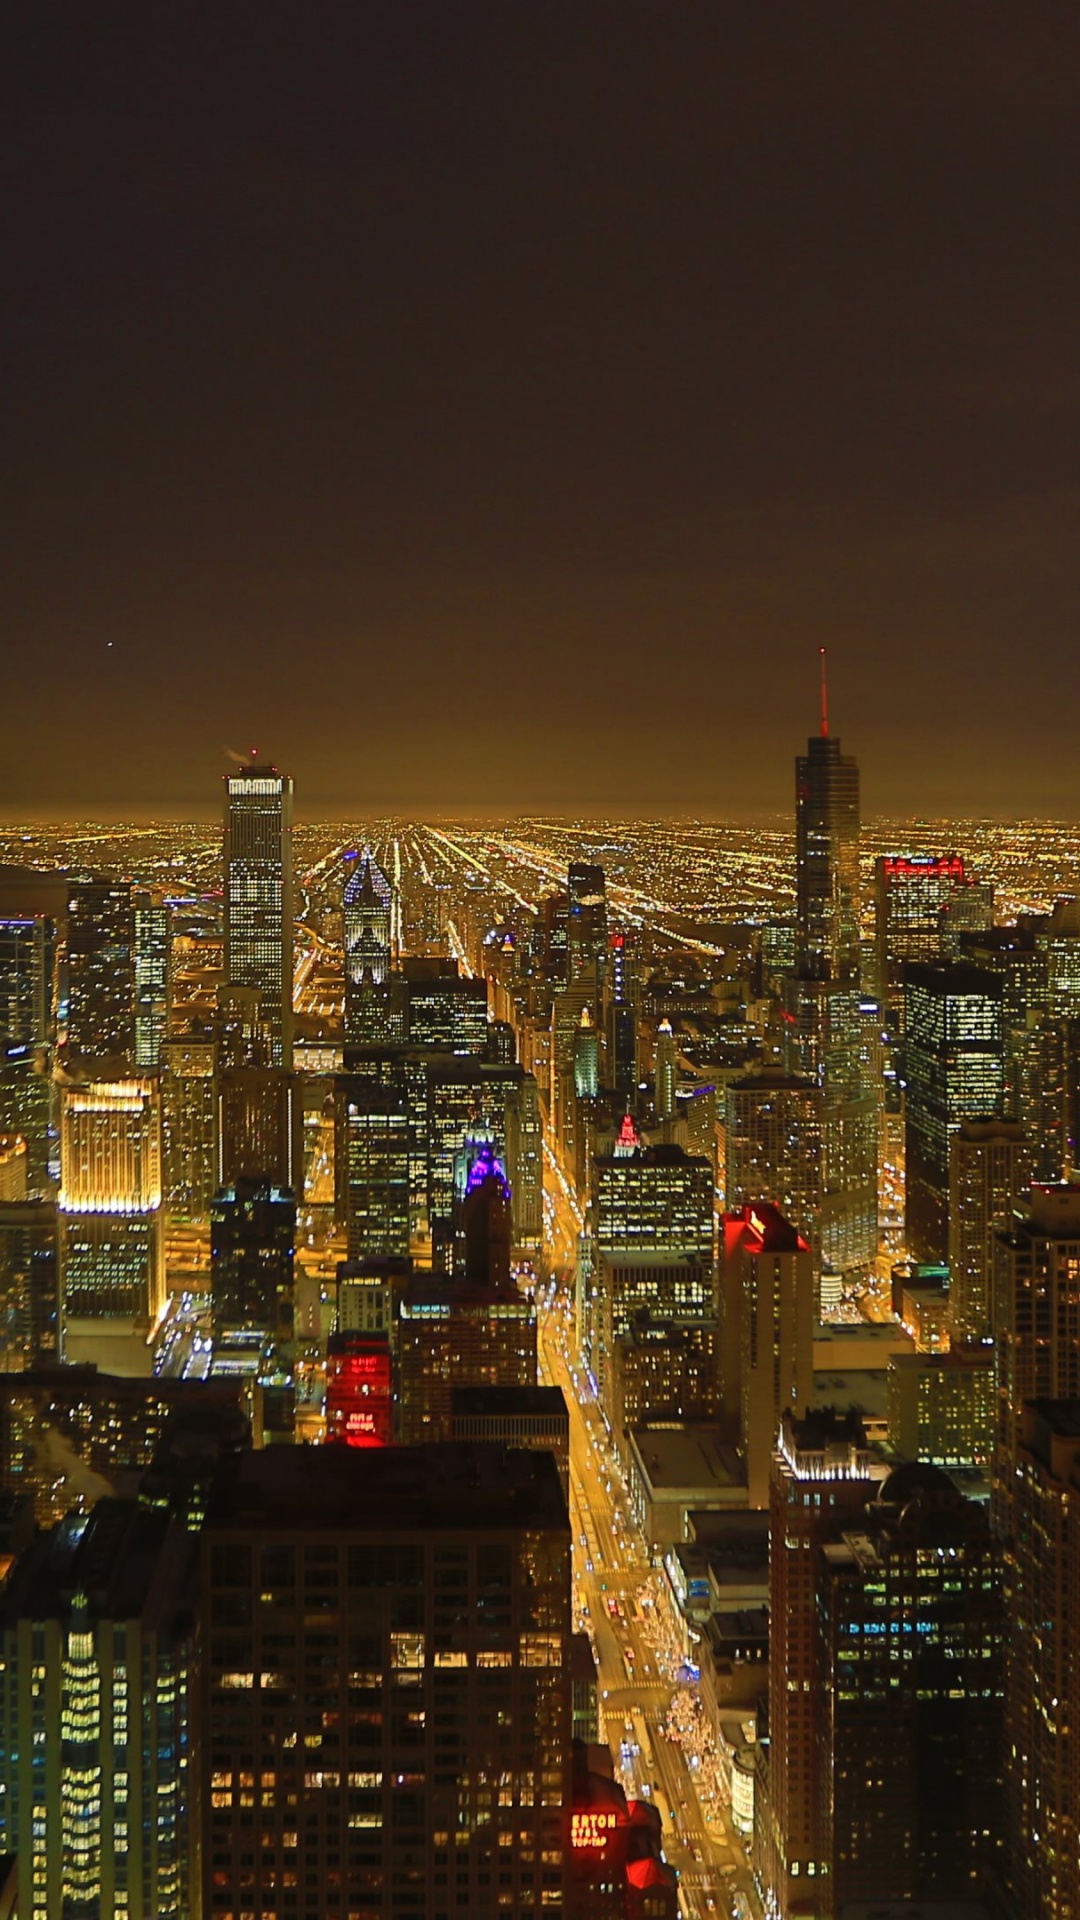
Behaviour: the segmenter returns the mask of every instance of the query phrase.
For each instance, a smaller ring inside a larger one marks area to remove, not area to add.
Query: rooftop
[[[429,1444],[361,1450],[300,1447],[247,1452],[227,1464],[216,1480],[208,1511],[207,1527],[227,1531],[253,1529],[384,1532],[442,1529],[475,1532],[494,1529],[537,1527],[567,1530],[569,1524],[555,1460],[548,1452],[469,1443]]]

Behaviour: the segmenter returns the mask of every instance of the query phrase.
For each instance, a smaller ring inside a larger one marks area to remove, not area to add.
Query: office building
[[[959,1342],[987,1340],[992,1333],[994,1260],[997,1237],[1013,1225],[1013,1216],[1024,1204],[1031,1175],[1028,1143],[1020,1123],[1011,1120],[963,1118],[950,1140],[948,1265],[950,1273],[950,1324],[953,1338]]]
[[[1064,1400],[1080,1398],[1080,1185],[1031,1187],[1029,1212],[999,1237],[996,1250],[993,1326],[997,1361],[999,1412],[994,1478],[995,1521],[1003,1540],[1015,1535],[1013,1501],[1025,1403],[1030,1400]]]
[[[326,1369],[325,1422],[327,1443],[366,1448],[390,1445],[393,1439],[393,1371],[389,1332],[352,1329],[331,1333],[327,1348]]]
[[[568,923],[570,904],[567,892],[559,891],[543,895],[539,903],[538,920],[538,937],[540,970],[547,985],[553,991],[566,987],[568,976]]]
[[[723,1100],[726,1155],[726,1205],[732,1212],[759,1198],[771,1201],[809,1243],[816,1263],[820,1260],[821,1168],[823,1111],[823,1092],[814,1080],[787,1073],[781,1066],[766,1066],[728,1082]]]
[[[337,1330],[390,1333],[396,1322],[398,1296],[411,1271],[411,1264],[405,1257],[369,1256],[358,1262],[342,1262],[337,1267]]]
[[[856,1902],[956,1900],[976,1894],[1000,1847],[1004,1628],[999,1562],[985,1506],[965,1498],[939,1467],[910,1463],[893,1472],[861,1514],[847,1514],[824,1545],[811,1577],[817,1608],[817,1674],[812,1682],[821,1788],[817,1867],[826,1887],[806,1911],[841,1916]]]
[[[227,775],[224,838],[224,971],[227,984],[256,989],[270,1040],[269,1066],[288,1070],[292,1065],[293,1023],[293,964],[294,924],[292,826],[293,790],[292,779],[253,759],[252,764]]]
[[[218,1095],[215,1077],[217,1050],[214,1040],[186,1037],[163,1039],[160,1050],[160,1073],[162,1122],[163,1201],[167,1214],[174,1220],[202,1223],[209,1218],[210,1203],[219,1183],[218,1129]]]
[[[1070,1067],[1074,1049],[1069,1020],[1052,1018],[1043,1009],[1031,1012],[1022,1028],[1009,1031],[1006,1043],[1008,1098],[1012,1112],[1026,1134],[1031,1178],[1041,1183],[1052,1183],[1068,1177],[1071,1165],[1070,1132]]]
[[[345,977],[345,1036],[347,1044],[379,1044],[403,1037],[403,1017],[391,978],[395,913],[393,888],[368,848],[361,853],[351,852],[345,855],[343,918]]]
[[[161,1210],[161,1140],[159,1091],[156,1080],[147,1077],[67,1086],[62,1090],[61,1115],[62,1186],[59,1198],[60,1252],[60,1353],[66,1363],[90,1360],[119,1373],[148,1373],[151,1365],[151,1339],[165,1303]]]
[[[138,887],[133,893],[135,1021],[135,1064],[138,1069],[152,1071],[158,1067],[161,1046],[168,1029],[171,992],[171,919],[169,906],[160,891]]]
[[[511,1234],[510,1196],[503,1169],[490,1144],[485,1142],[471,1164],[460,1209],[461,1266],[454,1279],[416,1278],[406,1281],[398,1297],[398,1315],[395,1340],[398,1437],[405,1442],[449,1439],[452,1430],[451,1397],[452,1387],[479,1386],[534,1389],[538,1377],[535,1309],[510,1278]]]
[[[677,1050],[670,1021],[665,1018],[659,1025],[656,1042],[654,1084],[654,1110],[658,1121],[663,1125],[673,1121],[676,1111],[677,1067]]]
[[[452,1224],[456,1188],[467,1169],[458,1164],[468,1136],[484,1130],[504,1164],[511,1189],[513,1245],[523,1253],[537,1251],[543,1236],[543,1135],[536,1079],[516,1063],[501,1064],[469,1056],[432,1055],[427,1062],[423,1107],[426,1123],[426,1208],[430,1232],[438,1240]],[[415,1115],[420,1103],[413,1101],[410,1108]]]
[[[1007,1835],[1011,1891],[1018,1920],[1071,1920],[1080,1910],[1080,1751],[1074,1722],[1080,1697],[1080,1399],[1039,1398],[1029,1401],[1023,1409],[1015,1467],[1015,1529],[1011,1552],[1014,1563],[1008,1622],[1005,1716]]]
[[[9,1371],[57,1361],[59,1327],[57,1210],[55,1202],[36,1199],[0,1202],[0,1366]]]
[[[608,939],[605,871],[599,864],[571,863],[568,872],[567,943],[567,980],[571,984],[590,976],[597,978],[602,974],[606,957]]]
[[[1001,1116],[1004,1093],[1003,981],[1000,974],[959,962],[940,966],[912,963],[905,974],[906,1022],[904,1061],[906,1108],[907,1245],[915,1260],[943,1260],[948,1257],[950,1142],[963,1120]]]
[[[607,1035],[608,1077],[615,1092],[625,1100],[633,1100],[637,1087],[637,1034],[638,1000],[635,953],[630,936],[620,932],[609,936],[606,977],[607,995]]]
[[[296,1204],[291,1191],[253,1180],[243,1180],[216,1193],[211,1207],[211,1251],[212,1307],[215,1338],[224,1339],[231,1333],[256,1329],[287,1345],[293,1334]]]
[[[220,1066],[217,1076],[217,1167],[219,1184],[230,1184],[241,1179],[264,1179],[282,1187],[303,1188],[303,1105],[297,1077],[290,1069],[270,1066]]]
[[[911,961],[934,963],[941,959],[941,914],[967,880],[963,860],[955,854],[935,855],[890,854],[879,857],[875,863],[875,934],[876,990],[882,1004],[894,1012],[902,1012],[904,968]]]
[[[195,1592],[195,1539],[176,1520],[128,1500],[104,1499],[88,1517],[73,1515],[50,1532],[38,1534],[20,1556],[0,1593],[0,1849],[19,1855],[19,1913],[26,1920],[130,1920],[149,1914],[157,1920],[186,1920],[196,1899],[191,1811],[189,1696]]]
[[[841,753],[840,739],[829,734],[823,685],[821,732],[807,741],[807,753],[796,760],[796,971],[807,978],[857,985],[859,978],[859,775],[855,758]]]
[[[899,1459],[920,1461],[947,1469],[984,1470],[989,1467],[993,1452],[997,1405],[997,1392],[993,1350],[986,1344],[952,1346],[948,1351],[920,1351],[890,1354],[888,1368],[888,1427],[890,1448]]]
[[[200,1679],[199,1801],[205,1810],[202,1893],[205,1913],[295,1913],[298,1920],[364,1912],[379,1891],[378,1911],[415,1914],[417,1920],[497,1920],[506,1913],[563,1915],[564,1815],[570,1791],[570,1531],[556,1467],[544,1453],[450,1445],[366,1450],[307,1448],[248,1453],[219,1478],[202,1538],[202,1622],[208,1654]]]
[[[60,1018],[66,1059],[107,1061],[130,1069],[136,1049],[135,931],[133,897],[130,882],[102,876],[82,875],[71,877],[68,890]]]
[[[862,1276],[871,1268],[877,1249],[877,1183],[878,1103],[868,1069],[868,1020],[879,1031],[875,1016],[866,1012],[857,988],[795,974],[783,980],[784,1065],[788,1075],[813,1082],[820,1089],[822,1120],[819,1230],[821,1267],[830,1274]]]
[[[625,1123],[611,1154],[597,1157],[595,1179],[595,1235],[601,1251],[642,1252],[648,1255],[674,1253],[712,1263],[714,1249],[713,1178],[710,1162],[690,1156],[676,1144],[645,1145]]]
[[[455,960],[442,958],[408,958],[402,964],[406,1009],[406,1030],[409,1046],[454,1054],[485,1054],[488,1026],[487,979],[461,974]]]
[[[55,1037],[53,1011],[57,937],[57,919],[44,912],[6,914],[0,918],[0,1133],[20,1135],[26,1144],[27,1191],[33,1197],[50,1198],[53,1190],[50,1171],[52,1100],[49,1080],[52,1044]]]
[[[615,1337],[610,1346],[610,1363],[604,1374],[604,1407],[618,1446],[624,1446],[626,1435],[635,1428],[662,1423],[704,1423],[720,1419],[721,1403],[719,1328],[715,1319],[676,1320],[659,1317],[655,1310],[640,1307],[631,1315],[627,1331]]]
[[[350,1262],[371,1256],[408,1257],[410,1251],[412,1130],[409,1098],[405,1087],[357,1075],[342,1075],[335,1080],[335,1169],[338,1218],[345,1224]]]
[[[838,1416],[827,1410],[784,1414],[773,1462],[770,1495],[770,1588],[769,1745],[755,1794],[754,1856],[766,1912],[776,1920],[831,1913],[819,1884],[826,1862],[821,1842],[820,1806],[824,1790],[820,1684],[816,1640],[817,1570],[821,1548],[837,1526],[860,1515],[872,1492],[865,1435],[856,1415]]]
[[[723,1218],[723,1272],[721,1282],[721,1368],[725,1410],[737,1418],[740,1451],[746,1470],[750,1507],[761,1509],[768,1505],[773,1451],[783,1414],[807,1407],[814,1399],[813,1343],[817,1301],[813,1263],[807,1243],[775,1205],[763,1201]]]

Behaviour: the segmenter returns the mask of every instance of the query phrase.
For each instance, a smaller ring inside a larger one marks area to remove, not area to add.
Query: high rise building
[[[1080,1756],[1074,1723],[1080,1694],[1080,1399],[1035,1398],[1024,1405],[1015,1466],[1015,1530],[1011,1551],[1013,1574],[1009,1613],[1006,1672],[1007,1833],[1012,1895],[1019,1920],[1071,1920],[1080,1910]]]
[[[160,1052],[162,1119],[163,1192],[166,1213],[175,1219],[202,1223],[208,1219],[211,1201],[218,1185],[218,1097],[215,1077],[217,1050],[214,1040],[182,1037],[163,1039]]]
[[[293,923],[292,780],[273,767],[254,761],[251,765],[227,775],[224,841],[224,963],[226,983],[257,989],[271,1045],[269,1065],[288,1070],[292,1065],[293,1015]]]
[[[677,1049],[670,1021],[665,1018],[660,1023],[657,1035],[654,1084],[654,1107],[657,1119],[663,1124],[670,1123],[674,1119],[676,1110],[677,1068]]]
[[[49,916],[23,914],[0,917],[0,1056],[13,1047],[46,1045],[50,1036],[56,936],[55,922]]]
[[[774,1203],[810,1245],[816,1264],[820,1261],[821,1171],[823,1096],[817,1081],[787,1073],[781,1066],[766,1066],[730,1081],[725,1089],[726,1202],[730,1211],[764,1198]]]
[[[302,1188],[303,1148],[303,1107],[296,1074],[288,1069],[268,1066],[235,1067],[221,1066],[217,1078],[218,1182],[227,1185],[239,1179],[262,1179],[298,1191]]]
[[[1000,1569],[985,1506],[965,1498],[940,1468],[912,1462],[893,1472],[861,1514],[845,1515],[810,1572],[817,1613],[817,1671],[811,1682],[820,1788],[817,1869],[826,1882],[802,1911],[842,1916],[863,1900],[878,1909],[885,1902],[962,1900],[976,1893],[1000,1845],[1004,1641]]]
[[[625,1100],[632,1100],[637,1090],[637,987],[634,951],[629,934],[620,932],[610,935],[606,978],[608,998],[607,1019],[607,1041],[610,1081],[615,1091]]]
[[[67,1058],[125,1063],[129,1067],[135,1056],[135,931],[132,887],[126,880],[79,874],[69,882],[62,982],[61,1018]]]
[[[806,754],[796,761],[796,971],[784,984],[787,1070],[817,1081],[823,1097],[821,1252],[823,1268],[839,1274],[866,1272],[877,1252],[877,1115],[875,1098],[866,1076],[860,991],[859,876],[859,774],[855,758],[841,754],[839,738],[829,734],[825,679],[825,653],[821,650],[822,698],[820,735],[808,739]]]
[[[232,1334],[256,1331],[266,1334],[277,1346],[287,1349],[293,1340],[296,1206],[292,1192],[261,1181],[243,1180],[216,1193],[211,1210],[211,1270],[214,1339],[225,1342]]]
[[[488,1034],[487,979],[461,974],[455,960],[443,958],[408,958],[402,965],[407,1014],[407,1036],[410,1046],[455,1054],[485,1054]]]
[[[349,1260],[356,1261],[371,1256],[408,1256],[410,1251],[412,1206],[411,1159],[413,1131],[407,1090],[401,1083],[381,1084],[378,1080],[359,1075],[340,1075],[335,1081],[335,1169],[338,1217],[346,1226]]]
[[[999,1235],[1013,1227],[1013,1218],[1025,1199],[1030,1177],[1028,1145],[1022,1127],[1013,1120],[962,1119],[950,1142],[948,1265],[950,1270],[950,1320],[952,1336],[957,1342],[989,1340],[992,1332],[995,1247]]]
[[[602,973],[607,953],[607,909],[605,872],[601,866],[586,863],[570,863],[568,874],[567,947],[568,980],[571,984],[590,975],[596,977]]]
[[[796,760],[796,970],[808,978],[857,985],[859,980],[859,774],[855,758],[841,753],[840,738],[829,734],[824,688],[824,652],[822,648],[823,691],[820,735],[807,740],[807,753]]]
[[[783,1413],[810,1406],[814,1397],[813,1341],[817,1301],[813,1263],[807,1243],[775,1205],[763,1201],[724,1217],[721,1336],[721,1366],[726,1410],[737,1418],[740,1450],[746,1471],[750,1506],[758,1509],[768,1506],[773,1452]]]
[[[168,1029],[171,989],[171,919],[169,906],[160,891],[139,887],[133,893],[135,1015],[135,1066],[143,1071],[157,1069],[161,1046]]]
[[[913,962],[905,972],[906,1024],[904,1063],[906,1099],[907,1242],[913,1258],[922,1261],[944,1260],[949,1248],[949,1183],[950,1141],[964,1119],[1000,1117],[1004,1096],[1003,989],[1002,976],[963,962],[937,966]]]
[[[824,1877],[827,1862],[821,1839],[820,1805],[823,1793],[822,1703],[817,1652],[817,1573],[822,1546],[838,1526],[861,1515],[873,1488],[865,1436],[857,1415],[839,1417],[828,1411],[784,1412],[773,1464],[770,1497],[770,1570],[769,1751],[755,1795],[754,1855],[767,1913],[775,1920],[831,1914]]]
[[[997,1411],[997,1393],[993,1349],[985,1344],[952,1346],[949,1350],[894,1353],[890,1356],[887,1382],[889,1442],[895,1456],[953,1469],[986,1471],[992,1459]]]
[[[167,1514],[128,1500],[104,1499],[86,1516],[73,1514],[51,1533],[38,1533],[19,1558],[0,1595],[0,1849],[19,1855],[19,1913],[29,1920],[131,1920],[146,1913],[162,1920],[186,1920],[199,1888],[194,1884],[189,1711],[196,1539]]]
[[[909,961],[936,962],[942,957],[940,916],[966,878],[963,860],[958,855],[880,855],[875,864],[875,932],[876,990],[883,1004],[894,1010],[902,1010],[904,967]]]
[[[380,1044],[402,1036],[403,1017],[392,976],[394,905],[393,888],[368,848],[362,854],[346,853],[343,901],[343,923],[345,966],[345,1035],[347,1044]]]
[[[57,1267],[58,1251],[57,1209],[55,1202],[38,1199],[0,1202],[0,1366],[9,1371],[57,1361],[59,1324]]]
[[[161,1226],[161,1143],[159,1091],[155,1079],[144,1077],[67,1086],[62,1091],[61,1140],[63,1179],[59,1200],[61,1357],[68,1363],[90,1359],[118,1373],[149,1373],[151,1358],[149,1342],[165,1303]]]
[[[570,1532],[556,1466],[545,1453],[452,1445],[377,1449],[301,1448],[248,1453],[218,1479],[202,1538],[202,1626],[207,1652],[200,1683],[199,1802],[206,1812],[202,1897],[206,1913],[295,1912],[298,1920],[366,1911],[407,1912],[418,1920],[500,1920],[504,1914],[563,1915],[563,1810],[569,1803],[571,1703]]]
[[[1012,1509],[1025,1402],[1036,1399],[1059,1400],[1080,1398],[1080,1186],[1032,1186],[1029,1212],[998,1238],[996,1253],[993,1325],[998,1372],[999,1412],[994,1481],[995,1518],[1001,1537],[1008,1540],[1016,1533]]]

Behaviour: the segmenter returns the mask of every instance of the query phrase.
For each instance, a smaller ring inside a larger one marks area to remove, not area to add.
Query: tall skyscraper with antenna
[[[820,648],[821,706],[820,733],[808,740],[806,753],[796,760],[796,816],[797,970],[806,978],[859,985],[859,775],[855,758],[842,754],[840,738],[829,733],[825,648]]]
[[[820,729],[796,761],[796,969],[785,988],[788,1069],[816,1081],[822,1092],[821,1262],[826,1273],[840,1275],[864,1272],[875,1258],[877,1243],[876,1153],[878,1115],[862,1057],[859,925],[859,777],[856,759],[842,753],[840,739],[829,731],[825,648],[820,648]]]
[[[293,782],[271,765],[260,763],[253,753],[251,764],[225,776],[226,800],[224,839],[224,952],[226,984],[257,989],[270,1042],[270,1066],[291,1069],[293,1040],[293,865],[292,836]]]

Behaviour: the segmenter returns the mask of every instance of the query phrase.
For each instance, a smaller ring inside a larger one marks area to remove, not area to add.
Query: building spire
[[[821,645],[819,649],[820,671],[820,693],[821,715],[820,730],[822,738],[827,738],[829,733],[828,720],[827,656],[825,647]]]

